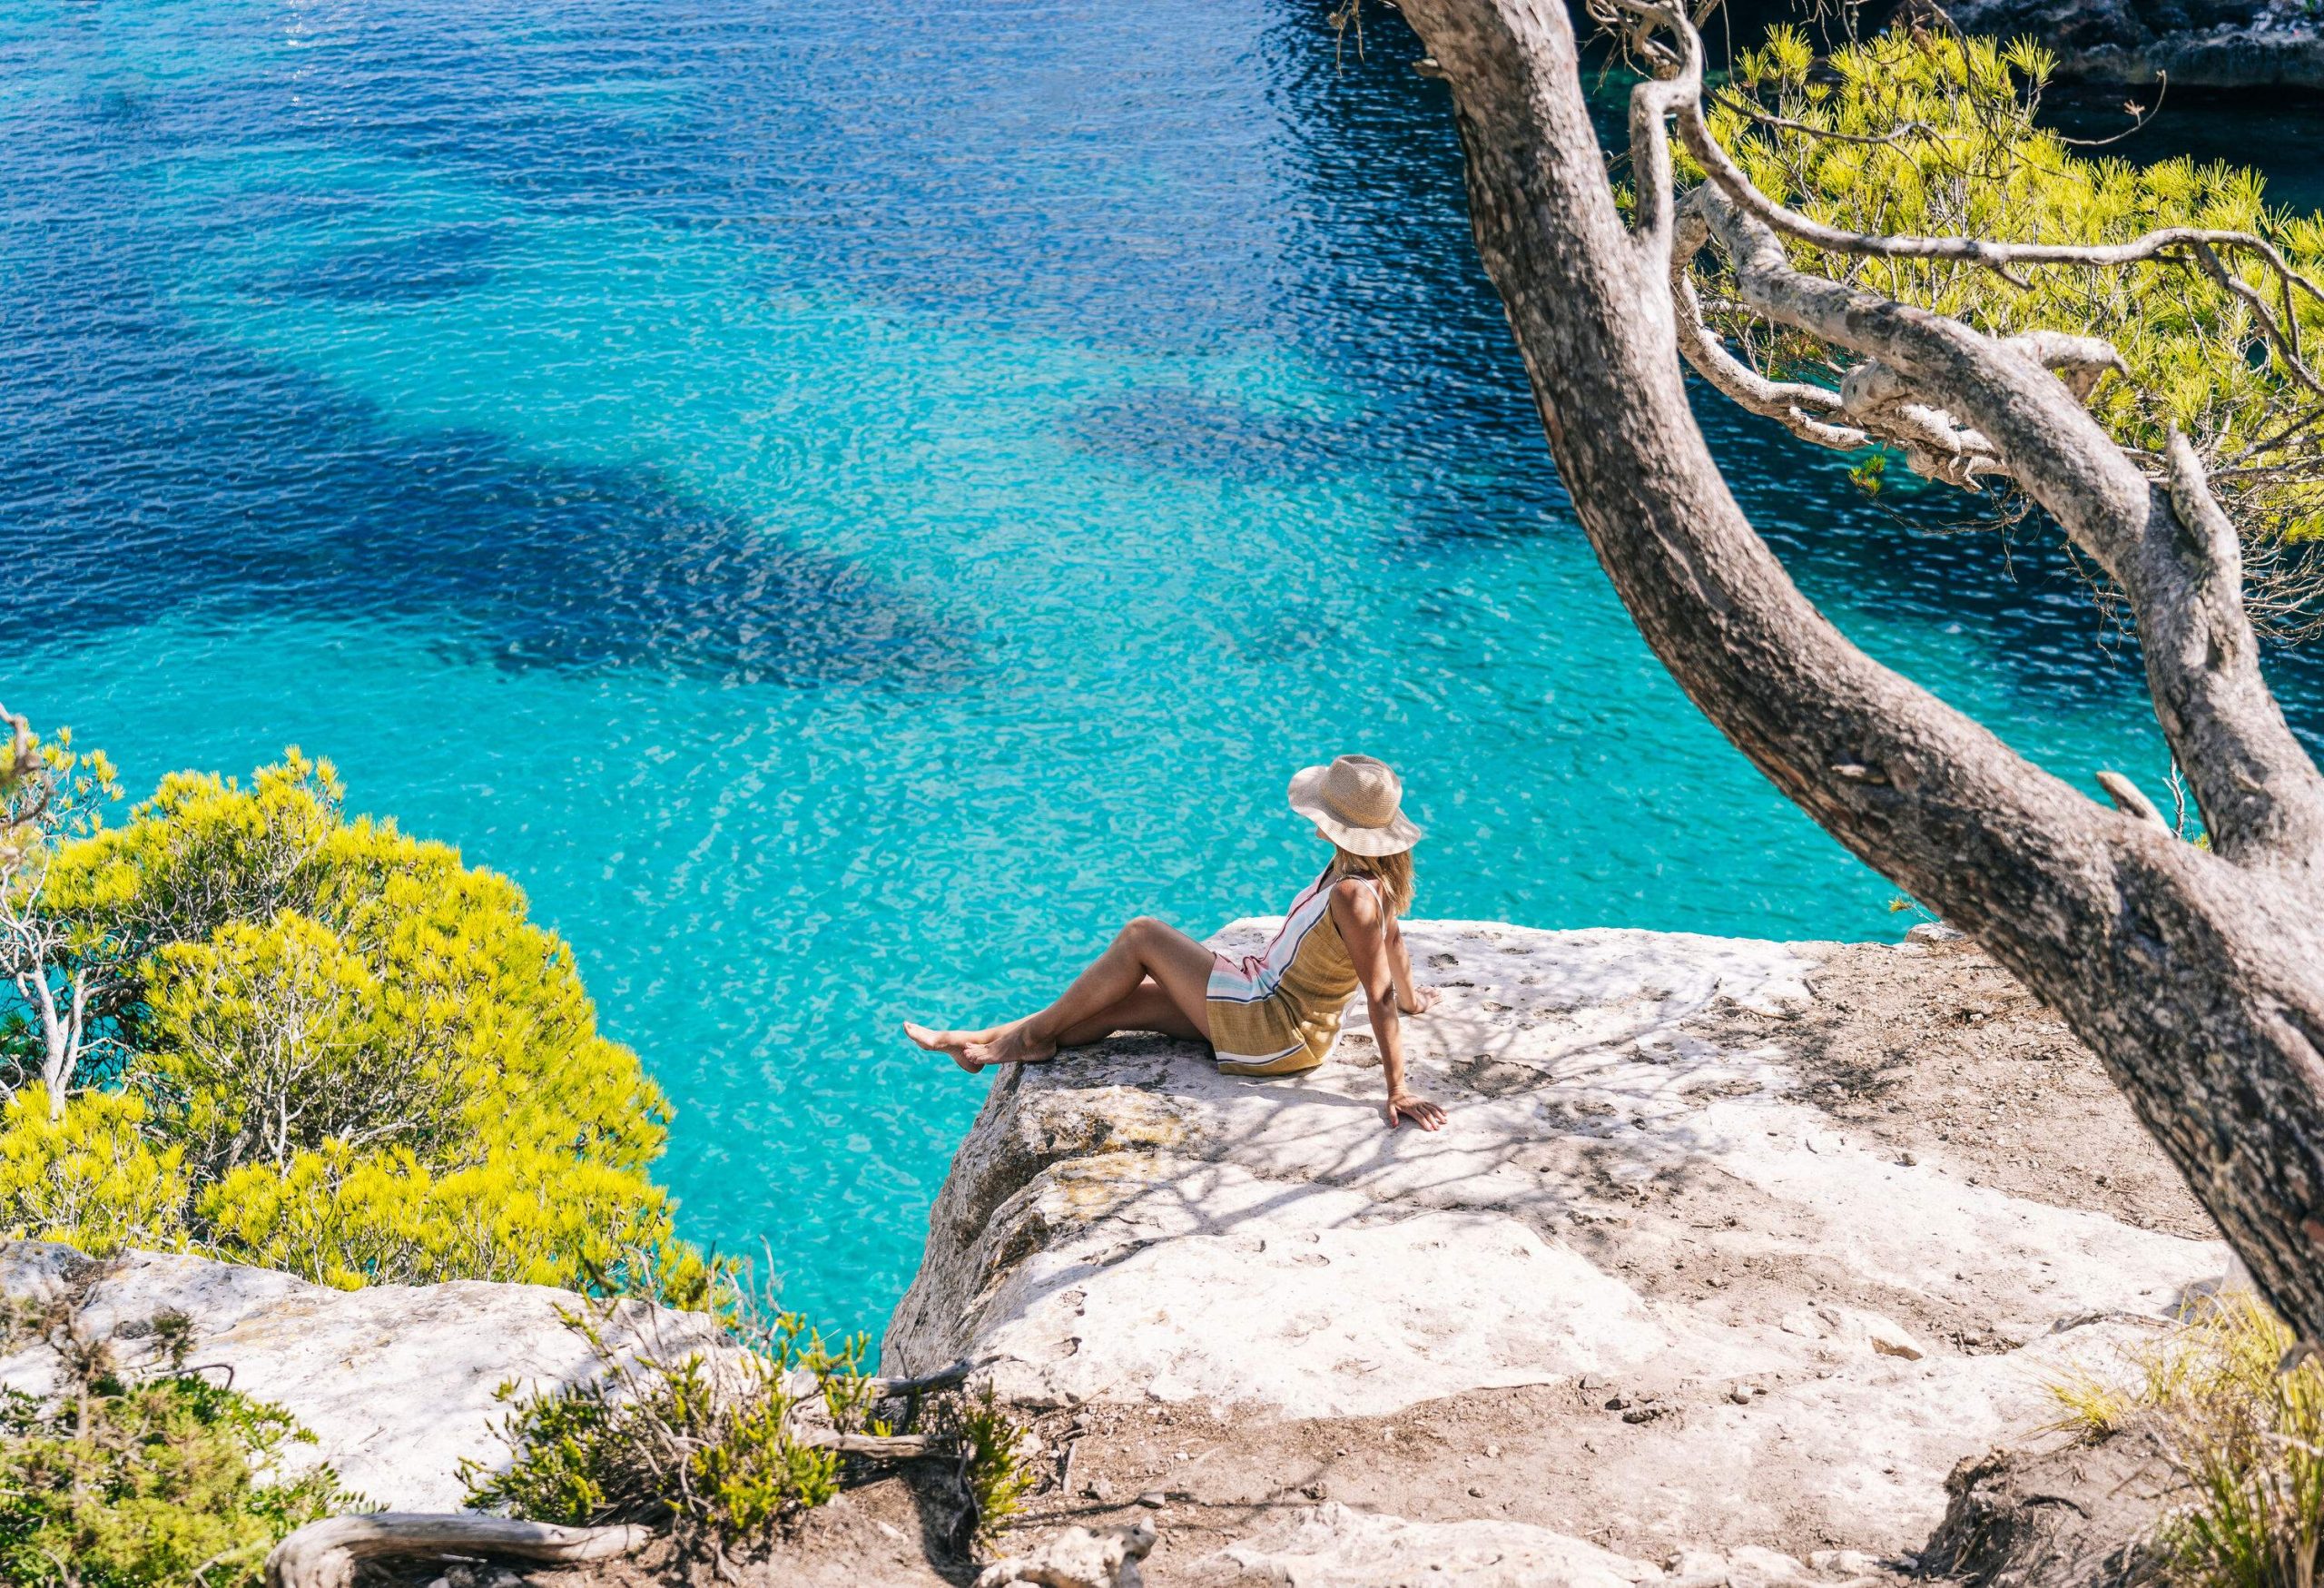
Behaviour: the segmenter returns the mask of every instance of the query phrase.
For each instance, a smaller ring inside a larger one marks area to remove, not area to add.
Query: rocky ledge
[[[1332,1065],[1294,1080],[1226,1080],[1187,1044],[1128,1038],[998,1078],[933,1211],[925,1262],[885,1338],[891,1373],[975,1358],[1036,1426],[1041,1481],[1006,1549],[1039,1560],[1062,1527],[1156,1524],[1147,1583],[1754,1587],[1878,1578],[1927,1546],[1949,1499],[1986,1544],[2007,1534],[2012,1494],[2090,1519],[2074,1551],[2104,1546],[2130,1480],[2043,1437],[2050,1385],[2143,1338],[2223,1274],[2227,1253],[2091,1057],[2001,972],[1959,940],[1876,945],[1787,945],[1628,932],[1542,932],[1485,923],[1416,922],[1409,936],[1441,1009],[1408,1025],[1416,1079],[1452,1110],[1441,1133],[1382,1129],[1376,1051],[1359,1022]],[[456,1507],[460,1458],[505,1459],[491,1428],[502,1381],[570,1382],[593,1368],[565,1291],[480,1283],[337,1292],[261,1270],[144,1252],[98,1264],[60,1247],[0,1245],[0,1296],[65,1302],[137,1366],[157,1312],[189,1315],[202,1366],[291,1412],[352,1488],[398,1509]],[[928,1588],[968,1574],[911,1471],[843,1493],[752,1581]],[[707,1336],[707,1321],[625,1303],[607,1329],[677,1352]],[[683,1562],[532,1575],[549,1588],[683,1580]],[[0,1386],[46,1388],[54,1353],[0,1343]],[[1222,933],[1222,946],[1254,948],[1274,923],[1251,921]]]
[[[1994,1445],[2034,1441],[2055,1414],[2045,1386],[2108,1358],[2221,1279],[2228,1253],[2086,1051],[1974,948],[1927,928],[1902,946],[1777,944],[1621,931],[1546,932],[1484,923],[1413,922],[1408,936],[1440,1009],[1406,1025],[1417,1082],[1451,1110],[1441,1133],[1382,1129],[1377,1050],[1359,1024],[1332,1065],[1288,1081],[1223,1079],[1188,1044],[1128,1038],[998,1078],[932,1213],[926,1258],[883,1343],[891,1372],[982,1358],[1003,1396],[1037,1413],[1051,1476],[1027,1528],[1159,1515],[1151,1583],[1753,1583],[1876,1573],[1921,1548],[1945,1511],[1947,1474]],[[1273,923],[1250,921],[1222,933],[1221,946],[1255,947]]]
[[[2221,88],[2271,87],[2324,89],[2324,31],[2304,0],[1954,0],[1945,7],[1954,21],[1968,31],[2008,38],[2033,36],[2057,52],[2062,76],[2103,84],[2152,84],[2164,74],[2173,86]]]
[[[192,1323],[194,1365],[221,1382],[287,1410],[316,1442],[291,1447],[290,1459],[330,1462],[347,1486],[371,1503],[402,1511],[458,1510],[467,1492],[457,1469],[465,1458],[494,1465],[508,1456],[493,1428],[506,1410],[495,1392],[509,1380],[532,1387],[578,1382],[596,1370],[596,1357],[565,1319],[585,1314],[588,1304],[573,1293],[544,1287],[477,1282],[340,1291],[275,1272],[186,1256],[138,1251],[99,1261],[60,1245],[22,1241],[0,1243],[0,1297],[19,1303],[70,1305],[81,1337],[109,1341],[123,1367],[145,1369],[159,1360],[151,1323],[159,1314],[182,1313]],[[708,1319],[624,1301],[601,1324],[613,1345],[683,1352],[716,1337]],[[52,1346],[34,1339],[11,1342],[0,1329],[0,1386],[44,1396],[54,1387],[60,1365]]]

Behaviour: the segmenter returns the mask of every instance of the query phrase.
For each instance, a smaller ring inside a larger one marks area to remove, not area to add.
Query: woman
[[[922,1048],[947,1052],[971,1073],[989,1064],[1045,1061],[1063,1048],[1098,1041],[1120,1030],[1155,1031],[1210,1042],[1222,1074],[1284,1076],[1317,1068],[1337,1045],[1344,1003],[1360,987],[1365,997],[1389,1093],[1384,1111],[1391,1129],[1405,1119],[1433,1131],[1443,1122],[1443,1110],[1407,1088],[1398,1014],[1423,1014],[1435,1001],[1432,991],[1415,987],[1398,922],[1413,897],[1412,850],[1423,833],[1401,813],[1401,782],[1388,766],[1369,756],[1343,755],[1326,766],[1305,768],[1291,782],[1288,803],[1335,847],[1331,864],[1292,902],[1284,925],[1265,953],[1234,962],[1156,919],[1133,919],[1056,1002],[1033,1016],[980,1031],[936,1031],[907,1022],[904,1031]]]

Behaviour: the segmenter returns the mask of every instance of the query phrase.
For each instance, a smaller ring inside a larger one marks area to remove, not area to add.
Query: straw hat
[[[1295,775],[1289,785],[1289,806],[1312,820],[1340,847],[1354,853],[1377,857],[1408,851],[1422,839],[1423,831],[1400,813],[1402,784],[1395,773],[1382,762],[1364,755],[1337,756],[1329,765],[1306,767]]]

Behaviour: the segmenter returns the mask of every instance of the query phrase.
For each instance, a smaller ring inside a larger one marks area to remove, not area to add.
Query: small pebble
[[[1137,1496],[1137,1504],[1147,1508],[1159,1509],[1166,1504],[1167,1496],[1163,1490],[1149,1490],[1142,1493]]]
[[[1498,1458],[1501,1453],[1500,1447],[1497,1444],[1490,1443],[1484,1446],[1484,1455],[1490,1459]]]
[[[1483,1494],[1482,1487],[1475,1485],[1471,1485],[1467,1492],[1471,1497],[1482,1497]]]

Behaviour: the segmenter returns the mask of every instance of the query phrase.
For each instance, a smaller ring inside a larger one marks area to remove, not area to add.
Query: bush
[[[671,1525],[682,1544],[723,1559],[727,1550],[764,1545],[781,1527],[837,1495],[848,1464],[867,1459],[835,1449],[833,1435],[895,1436],[895,1424],[877,1415],[888,1387],[861,1370],[869,1338],[859,1336],[832,1349],[795,1315],[742,1301],[730,1276],[720,1284],[725,1338],[683,1351],[649,1340],[626,1349],[613,1341],[619,1316],[605,1305],[566,1321],[588,1340],[601,1370],[585,1384],[530,1392],[508,1383],[498,1393],[512,1406],[499,1431],[513,1457],[503,1473],[465,1465],[470,1506],[536,1520],[577,1525],[627,1522]],[[988,1386],[977,1398],[946,1392],[932,1411],[933,1435],[910,1444],[924,1454],[941,1455],[960,1475],[970,1534],[988,1541],[1019,1508],[1034,1478],[1019,1452],[1024,1432],[1006,1415]]]
[[[504,876],[463,865],[454,849],[406,838],[390,822],[345,818],[333,769],[291,751],[245,786],[208,774],[172,774],[124,825],[57,841],[43,870],[43,907],[63,924],[59,937],[125,969],[95,985],[94,1021],[123,1059],[103,1090],[79,1092],[61,1120],[36,1119],[26,1088],[0,1119],[0,1218],[15,1233],[69,1240],[92,1250],[178,1240],[340,1287],[468,1277],[573,1285],[596,1275],[628,1282],[650,1269],[683,1305],[701,1298],[706,1270],[673,1236],[671,1200],[646,1178],[671,1111],[630,1050],[602,1037],[566,943],[527,921],[524,894]]]
[[[156,1380],[128,1384],[113,1365],[109,1343],[82,1339],[67,1314],[42,1321],[66,1369],[64,1392],[44,1403],[18,1391],[0,1391],[0,1582],[61,1588],[143,1588],[200,1582],[207,1588],[255,1588],[271,1546],[299,1526],[354,1506],[327,1465],[288,1478],[281,1472],[287,1445],[312,1440],[282,1412],[182,1369],[188,1336],[182,1317],[158,1318],[154,1332],[178,1345],[169,1373]]]
[[[967,1458],[963,1476],[972,1514],[974,1536],[980,1543],[990,1544],[1022,1509],[1024,1497],[1033,1490],[1038,1475],[1021,1454],[1026,1431],[1005,1414],[989,1383],[972,1396],[964,1396],[940,1409],[939,1417]]]
[[[2309,1588],[2324,1563],[2324,1365],[2307,1353],[2293,1354],[2294,1337],[2255,1297],[2237,1297],[2216,1302],[2191,1324],[2132,1357],[2130,1376],[2121,1381],[2084,1375],[2053,1386],[2067,1428],[2093,1441],[2136,1430],[2151,1432],[2186,1485],[2185,1499],[2166,1514],[2153,1542],[2181,1580],[2222,1588]]]
[[[45,1090],[35,1083],[0,1106],[0,1221],[15,1232],[29,1232],[91,1252],[109,1253],[131,1245],[168,1249],[183,1246],[190,1184],[184,1171],[182,1146],[157,1145],[147,1138],[148,1113],[144,1100],[133,1093],[86,1092],[60,1118],[52,1118]]]
[[[621,1349],[608,1338],[610,1313],[567,1320],[589,1341],[602,1371],[585,1383],[527,1395],[510,1383],[498,1393],[514,1406],[500,1430],[514,1456],[507,1472],[490,1475],[472,1463],[465,1470],[472,1506],[576,1525],[611,1522],[672,1523],[683,1538],[720,1545],[763,1538],[782,1524],[829,1501],[838,1491],[841,1456],[794,1434],[792,1419],[802,1405],[793,1372],[803,1370],[840,1431],[887,1432],[862,1418],[862,1339],[834,1354],[793,1315],[781,1313],[771,1325],[711,1348],[675,1353]]]

